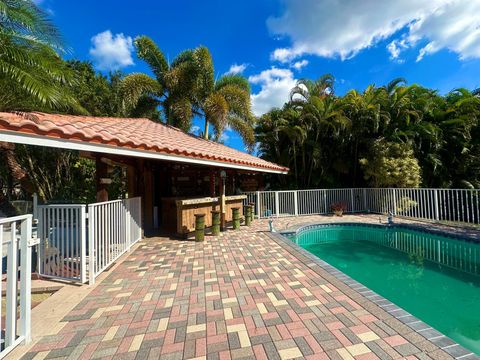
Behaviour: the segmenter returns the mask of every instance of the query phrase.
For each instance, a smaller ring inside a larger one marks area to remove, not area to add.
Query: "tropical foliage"
[[[61,56],[66,52],[59,32],[41,9],[30,0],[0,0],[0,99],[0,111],[38,111],[77,114],[86,114],[94,116],[143,117],[165,122],[189,131],[194,116],[201,116],[205,121],[205,137],[208,137],[210,123],[214,140],[220,141],[222,133],[227,126],[240,132],[249,147],[254,143],[253,125],[255,120],[250,109],[250,88],[247,80],[239,76],[223,76],[215,81],[213,63],[209,49],[202,47],[182,52],[169,64],[154,42],[146,37],[138,37],[135,42],[138,56],[150,65],[155,78],[145,74],[132,74],[127,76],[117,71],[106,76],[96,72],[90,63],[76,60],[64,61]],[[69,199],[83,202],[94,197],[93,176],[94,164],[89,160],[79,158],[78,152],[63,150],[48,151],[29,146],[0,143],[0,201],[4,196],[8,198],[19,188],[28,193],[37,192],[42,200]],[[123,191],[122,171],[114,168],[113,196]]]
[[[67,91],[63,91],[65,85],[71,85],[76,81],[60,56],[64,50],[60,34],[44,12],[31,1],[5,0],[0,0],[0,89],[0,110],[11,109],[55,108],[62,109],[73,109],[78,112],[83,112],[76,101]]]
[[[90,63],[74,60],[66,61],[61,58],[67,52],[59,32],[43,11],[30,0],[0,0],[0,111],[39,111],[124,117],[146,117],[173,125],[189,131],[195,117],[204,120],[203,137],[221,142],[223,132],[229,128],[238,131],[249,148],[258,143],[258,152],[266,159],[290,167],[290,175],[272,179],[273,186],[299,188],[365,186],[414,186],[480,188],[480,91],[457,89],[443,96],[432,90],[416,85],[407,85],[403,79],[396,79],[384,86],[369,85],[364,91],[351,90],[342,96],[335,95],[334,76],[325,75],[316,80],[303,79],[292,89],[289,101],[280,109],[274,109],[255,120],[250,107],[250,89],[248,81],[240,75],[216,76],[212,56],[206,47],[185,50],[169,62],[158,46],[146,35],[135,39],[136,55],[148,64],[153,76],[137,73],[127,75],[117,72],[106,75],[97,73]],[[45,200],[64,199],[87,201],[93,199],[93,163],[68,150],[48,150],[0,142],[0,201],[3,194],[9,196],[20,187],[29,193],[36,192]],[[114,169],[112,175],[115,179],[112,191],[119,194],[124,190],[121,169]]]
[[[291,172],[288,178],[283,177],[276,180],[277,187],[297,187],[302,188],[356,186],[382,186],[403,187],[412,186],[480,188],[480,100],[478,92],[465,89],[457,89],[444,96],[439,95],[436,91],[416,85],[407,85],[404,79],[397,79],[382,87],[371,85],[362,92],[351,90],[341,97],[334,94],[334,78],[330,75],[325,75],[315,81],[303,79],[292,89],[290,101],[281,109],[274,109],[261,117],[256,131],[259,153],[266,159],[290,167]]]
[[[198,116],[204,119],[205,124],[204,137],[208,139],[210,134],[209,123],[213,128],[213,137],[218,140],[227,126],[239,132],[247,145],[251,146],[254,142],[254,119],[250,107],[250,89],[248,81],[240,75],[225,75],[215,81],[213,62],[210,52],[206,47],[201,46],[197,48],[183,51],[169,64],[162,52],[152,40],[144,35],[135,39],[135,44],[137,51],[137,56],[145,61],[149,66],[155,78],[139,73],[127,75],[122,82],[122,95],[124,112],[134,112],[139,115],[159,106],[163,108],[163,114],[166,122],[189,132],[194,117]]]

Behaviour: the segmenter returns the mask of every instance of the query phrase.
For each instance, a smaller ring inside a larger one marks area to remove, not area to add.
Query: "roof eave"
[[[288,169],[260,167],[249,165],[230,162],[211,160],[207,159],[183,156],[168,154],[145,150],[141,150],[121,147],[104,144],[97,144],[86,142],[70,140],[66,139],[19,132],[0,129],[0,141],[29,145],[33,145],[75,150],[128,156],[144,158],[171,161],[217,167],[244,170],[267,173],[280,174],[288,174]]]

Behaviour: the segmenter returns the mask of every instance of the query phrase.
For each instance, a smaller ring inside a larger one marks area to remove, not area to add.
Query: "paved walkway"
[[[92,358],[113,359],[238,359],[242,358],[275,359],[307,358],[312,359],[365,359],[416,358],[451,359],[449,355],[333,276],[319,267],[310,268],[304,255],[266,231],[267,221],[256,221],[253,227],[224,233],[218,237],[207,237],[204,243],[157,238],[144,240],[139,247],[63,319],[64,325],[57,334],[42,338],[23,359],[88,359]],[[292,226],[299,222],[324,221],[324,217],[282,219],[276,223],[278,227]],[[378,222],[378,217],[370,217],[369,221]],[[355,217],[344,217],[350,221]]]

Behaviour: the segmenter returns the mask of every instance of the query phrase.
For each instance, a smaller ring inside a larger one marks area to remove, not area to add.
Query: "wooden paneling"
[[[184,235],[193,232],[195,229],[195,214],[205,214],[205,227],[208,228],[212,226],[212,219],[211,210],[220,210],[220,206],[219,202],[208,202],[196,204],[180,205],[176,202],[181,198],[164,198],[162,201],[162,218],[165,230],[175,231],[179,234]],[[243,213],[243,199],[226,200],[226,211],[225,216],[226,222],[232,221],[232,208],[239,207],[242,215]]]

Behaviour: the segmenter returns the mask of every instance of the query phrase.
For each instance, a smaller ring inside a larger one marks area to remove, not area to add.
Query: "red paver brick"
[[[388,343],[389,345],[393,346],[397,346],[402,345],[408,343],[408,342],[406,339],[399,335],[396,335],[385,338],[384,337],[384,341]]]

